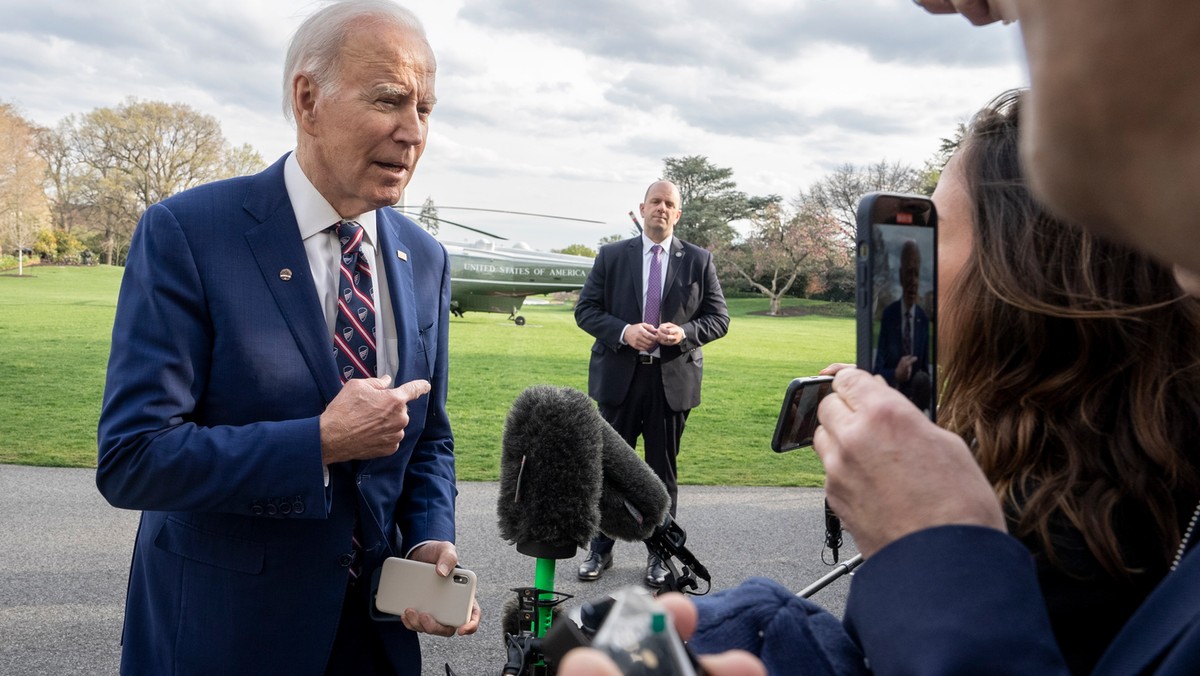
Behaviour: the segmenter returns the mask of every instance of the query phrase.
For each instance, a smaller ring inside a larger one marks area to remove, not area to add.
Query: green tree
[[[943,169],[950,158],[959,148],[966,133],[966,124],[959,122],[956,127],[953,134],[949,137],[943,137],[940,141],[938,148],[931,157],[927,159],[919,173],[920,187],[918,193],[931,196],[940,178]]]
[[[675,233],[683,239],[703,247],[711,247],[732,242],[738,235],[731,223],[761,215],[771,206],[781,202],[779,196],[752,197],[736,189],[732,169],[714,166],[705,156],[694,155],[676,158],[664,158],[664,179],[672,181],[679,188],[683,213],[675,228]]]
[[[598,252],[582,244],[571,244],[564,248],[560,249],[552,249],[551,252],[595,258]]]

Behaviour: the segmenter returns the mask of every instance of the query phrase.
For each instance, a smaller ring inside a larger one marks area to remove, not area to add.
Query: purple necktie
[[[661,254],[664,249],[658,244],[654,244],[651,249],[652,254],[647,282],[646,299],[644,313],[644,322],[656,327],[660,324],[661,314],[662,274]]]
[[[352,222],[343,222],[336,227],[341,247],[338,304],[338,310],[334,336],[335,357],[343,384],[352,378],[373,377],[377,376],[375,335],[376,317],[372,294],[372,278],[370,268],[362,253],[361,248],[364,232],[361,226]]]

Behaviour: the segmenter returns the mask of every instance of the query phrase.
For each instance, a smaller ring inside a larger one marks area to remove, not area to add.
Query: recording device
[[[931,199],[919,195],[871,193],[860,199],[857,214],[856,258],[857,284],[856,310],[857,326],[857,366],[881,376],[931,418],[935,418],[937,374],[936,326],[937,316],[937,258],[936,213]]]
[[[497,510],[499,530],[502,537],[515,544],[520,553],[536,558],[534,586],[535,600],[534,622],[530,628],[535,637],[543,636],[551,627],[553,608],[564,599],[553,593],[557,559],[573,558],[579,546],[586,546],[600,523],[599,503],[601,486],[603,427],[590,398],[577,390],[540,385],[528,388],[517,397],[507,417],[503,436],[500,469],[500,486]]]
[[[502,446],[497,514],[500,533],[522,553],[537,558],[534,586],[514,589],[518,601],[505,607],[503,622],[508,659],[504,674],[546,673],[553,645],[561,645],[561,633],[572,631],[573,622],[552,622],[559,605],[571,596],[554,591],[555,559],[572,557],[599,529],[615,539],[645,542],[661,555],[670,572],[660,591],[695,589],[697,576],[709,583],[709,573],[686,547],[686,533],[669,515],[670,500],[662,481],[600,415],[589,398],[578,390],[540,385],[528,388],[515,400],[506,421]],[[682,568],[676,567],[673,557],[682,562]]]
[[[817,408],[821,400],[832,391],[833,376],[813,376],[793,379],[787,388],[770,447],[776,452],[784,452],[811,446],[813,442],[813,436],[818,425]]]
[[[456,627],[464,625],[470,618],[477,582],[475,573],[465,569],[457,568],[447,577],[438,576],[435,564],[394,557],[386,558],[381,570],[375,595],[375,606],[378,611],[393,615],[400,615],[409,608],[428,613],[441,624]]]

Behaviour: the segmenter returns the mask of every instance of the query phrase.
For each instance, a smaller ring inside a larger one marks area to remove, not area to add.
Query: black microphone
[[[528,388],[518,396],[509,412],[504,429],[500,467],[500,485],[497,511],[500,534],[523,554],[543,558],[561,559],[574,557],[578,548],[586,545],[599,526],[603,436],[606,423],[599,417],[591,400],[579,390],[540,385]]]
[[[837,514],[833,511],[829,505],[828,498],[824,503],[825,527],[825,546],[831,550],[834,565],[839,562],[839,550],[842,546],[843,542],[843,531],[841,521]]]
[[[611,538],[626,541],[642,541],[650,537],[669,513],[670,499],[665,486],[659,478],[610,424],[593,408],[593,416],[601,427],[602,441],[602,485],[599,503],[599,530]]]
[[[603,468],[600,504],[600,530],[613,539],[644,542],[671,569],[671,575],[660,591],[685,591],[687,587],[695,588],[694,575],[710,583],[709,572],[685,546],[687,532],[669,515],[670,497],[662,481],[619,434],[607,422],[600,418],[603,423]],[[672,558],[676,558],[685,566],[682,571],[676,571]]]
[[[588,396],[574,389],[541,385],[528,388],[516,398],[506,420],[500,464],[500,485],[497,509],[499,530],[502,537],[515,544],[520,553],[537,558],[534,588],[518,591],[533,604],[530,614],[532,634],[540,638],[550,630],[556,595],[554,589],[556,559],[572,558],[579,547],[586,545],[598,528],[601,485],[603,432],[601,420]],[[519,653],[520,642],[510,640],[510,652]]]

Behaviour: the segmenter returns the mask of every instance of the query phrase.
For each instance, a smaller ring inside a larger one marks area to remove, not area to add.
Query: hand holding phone
[[[477,583],[475,572],[456,567],[447,578],[438,575],[434,564],[389,556],[383,565],[375,598],[375,606],[381,612],[400,616],[409,608],[429,614],[438,622],[446,626],[461,627],[470,619]]]

